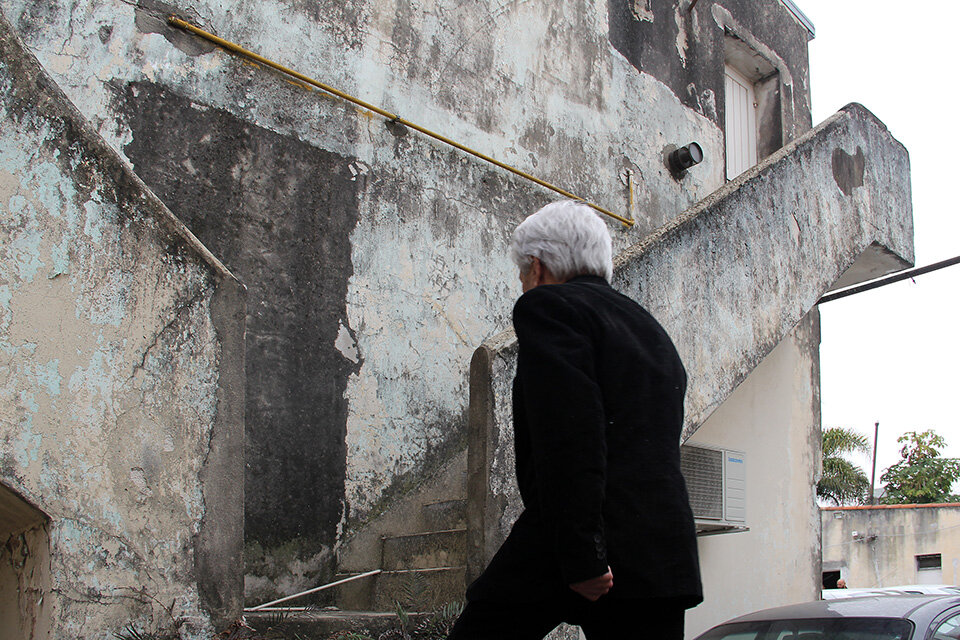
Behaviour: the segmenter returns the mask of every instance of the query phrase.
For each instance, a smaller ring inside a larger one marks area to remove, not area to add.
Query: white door
[[[725,70],[725,124],[726,146],[726,177],[731,180],[750,167],[757,163],[757,143],[756,102],[753,84],[739,72],[728,66]]]

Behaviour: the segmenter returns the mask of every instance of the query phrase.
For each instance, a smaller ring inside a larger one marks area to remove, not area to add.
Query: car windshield
[[[721,625],[700,636],[697,640],[909,640],[913,626],[908,620],[883,618],[835,618],[833,619],[813,619],[746,622]]]

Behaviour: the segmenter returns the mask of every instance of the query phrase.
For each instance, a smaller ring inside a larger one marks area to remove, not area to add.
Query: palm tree
[[[822,475],[817,487],[817,494],[819,498],[832,501],[838,506],[849,503],[862,504],[867,496],[869,482],[865,473],[861,468],[845,459],[843,455],[857,452],[870,453],[870,448],[866,437],[850,429],[843,427],[833,427],[822,431]]]

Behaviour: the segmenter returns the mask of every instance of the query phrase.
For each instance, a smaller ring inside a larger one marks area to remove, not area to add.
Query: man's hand
[[[574,583],[569,585],[570,588],[585,598],[591,601],[595,601],[608,592],[613,587],[613,574],[609,567],[607,572],[603,575],[580,582]]]

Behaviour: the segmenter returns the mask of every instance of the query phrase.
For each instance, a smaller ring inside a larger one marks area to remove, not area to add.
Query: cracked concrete
[[[0,352],[4,356],[0,386],[0,483],[41,508],[49,519],[37,541],[47,550],[49,574],[27,585],[43,615],[20,612],[30,633],[48,627],[50,638],[109,637],[132,624],[145,634],[168,628],[170,607],[181,618],[180,637],[208,637],[214,627],[237,616],[241,600],[242,489],[240,451],[242,439],[243,287],[180,223],[97,135],[25,49],[8,24],[0,18],[0,117],[10,125],[0,129],[0,237]]]

